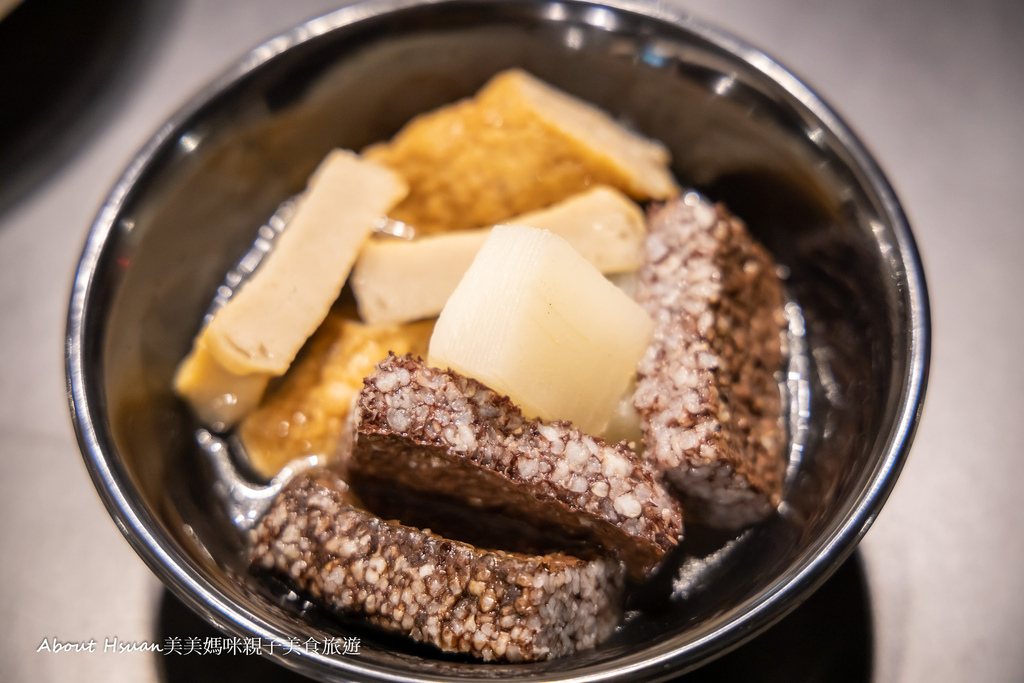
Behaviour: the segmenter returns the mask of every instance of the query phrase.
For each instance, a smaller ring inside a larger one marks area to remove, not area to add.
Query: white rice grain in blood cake
[[[289,484],[278,496],[255,532],[250,559],[254,570],[271,574],[341,615],[360,615],[376,626],[436,646],[445,651],[467,653],[485,660],[516,661],[543,660],[593,648],[611,634],[621,614],[624,586],[622,564],[610,559],[582,560],[562,553],[537,556],[481,549],[419,529],[384,520],[356,506],[346,484],[325,470],[304,474]]]
[[[693,191],[650,211],[645,263],[639,271],[636,298],[656,323],[653,340],[640,364],[634,403],[641,417],[645,455],[682,494],[686,516],[719,528],[738,528],[766,518],[782,500],[785,434],[781,417],[782,402],[776,373],[782,368],[785,318],[781,285],[770,255],[722,205],[713,206]]]
[[[356,440],[348,467],[348,478],[359,494],[362,480],[372,479],[398,491],[431,492],[461,501],[469,518],[477,511],[496,511],[570,537],[586,538],[592,554],[612,555],[624,561],[633,577],[641,580],[653,572],[682,535],[682,516],[678,504],[625,443],[610,444],[581,432],[568,423],[525,419],[508,398],[470,378],[426,366],[407,356],[391,357],[381,362],[365,383],[354,411]],[[516,539],[497,539],[507,549]]]

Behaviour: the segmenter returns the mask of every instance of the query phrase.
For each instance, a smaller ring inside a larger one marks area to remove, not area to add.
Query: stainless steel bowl
[[[71,298],[66,353],[71,409],[84,456],[98,491],[127,540],[171,590],[214,625],[230,634],[275,642],[280,663],[322,680],[465,680],[515,676],[527,680],[596,680],[654,679],[689,670],[764,630],[807,596],[850,554],[882,506],[905,460],[920,412],[930,357],[928,307],[922,269],[906,219],[889,184],[861,143],[829,107],[786,69],[736,38],[659,4],[462,0],[420,3],[394,0],[349,7],[306,24],[258,48],[172,118],[135,158],[108,198],[88,236]],[[789,271],[789,291],[803,309],[808,344],[810,432],[778,514],[734,538],[694,529],[658,578],[631,597],[628,618],[613,639],[595,651],[544,663],[512,666],[477,664],[331,621],[278,600],[246,572],[241,539],[216,502],[212,480],[193,438],[195,425],[170,390],[170,380],[223,276],[251,244],[255,231],[284,199],[298,192],[321,157],[334,145],[356,149],[392,135],[410,116],[473,93],[493,73],[515,65],[593,103],[670,147],[677,177],[734,209]],[[280,654],[288,640],[322,637],[325,632],[362,637],[359,655]]]

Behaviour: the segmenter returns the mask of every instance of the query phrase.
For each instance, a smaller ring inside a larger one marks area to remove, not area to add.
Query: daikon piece
[[[547,231],[521,226],[496,226],[438,317],[430,343],[428,363],[471,376],[509,397],[528,415],[548,420],[571,420],[580,430],[598,435],[612,419],[650,341],[654,324],[644,311],[610,282],[562,238]]]

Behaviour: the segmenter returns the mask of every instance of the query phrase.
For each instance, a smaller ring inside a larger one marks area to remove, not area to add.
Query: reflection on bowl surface
[[[423,680],[477,679],[510,676],[548,680],[591,675],[591,680],[664,677],[685,671],[765,628],[799,603],[848,557],[887,496],[907,454],[923,396],[928,358],[928,318],[924,281],[909,228],[886,180],[848,129],[816,96],[773,62],[728,35],[654,5],[452,0],[438,3],[384,2],[339,10],[260,48],[173,119],[145,148],[116,187],[93,228],[82,259],[68,318],[68,370],[76,428],[97,489],[129,540],[170,589],[207,620],[230,633],[283,643],[331,634],[362,637],[359,659],[312,654],[280,661],[307,675],[326,680],[392,676]],[[737,536],[690,528],[686,540],[655,579],[631,596],[627,619],[609,643],[592,652],[530,665],[483,665],[364,632],[359,625],[323,620],[315,609],[300,614],[248,574],[241,539],[216,502],[210,473],[193,439],[195,425],[169,387],[222,277],[252,243],[254,232],[283,200],[301,190],[315,165],[333,146],[357,149],[392,135],[411,116],[474,93],[492,74],[515,65],[599,107],[670,148],[679,180],[730,206],[789,272],[787,287],[804,314],[810,363],[810,428],[799,466],[777,515]]]

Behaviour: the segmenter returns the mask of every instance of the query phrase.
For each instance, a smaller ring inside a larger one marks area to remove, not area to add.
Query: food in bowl
[[[443,232],[411,240],[371,240],[364,245],[352,274],[350,284],[358,305],[359,316],[368,323],[394,323],[438,316],[490,234],[492,227]],[[619,191],[607,185],[599,185],[571,196],[546,208],[519,215],[501,222],[506,225],[516,224],[549,231],[566,239],[577,252],[604,274],[634,273],[641,263],[645,219],[639,207]]]
[[[738,528],[765,518],[781,501],[785,463],[780,456],[787,436],[780,420],[781,398],[775,374],[784,361],[779,332],[786,323],[782,287],[770,255],[723,206],[709,206],[693,194],[657,207],[651,212],[645,259],[639,271],[636,298],[657,323],[653,339],[639,367],[634,403],[642,418],[644,453],[683,496],[688,514],[709,525],[724,528]]]
[[[620,616],[623,581],[622,564],[610,559],[583,560],[563,554],[532,556],[495,550],[485,551],[420,529],[388,521],[365,511],[351,499],[347,485],[337,477],[322,472],[295,480],[278,497],[257,532],[252,555],[255,567],[289,578],[293,586],[315,596],[341,612],[364,614],[371,623],[390,631],[396,631],[451,652],[463,652],[488,660],[520,661],[545,659],[591,648],[611,634]]]
[[[312,456],[336,453],[345,432],[345,422],[352,404],[363,385],[363,379],[373,371],[375,364],[390,353],[425,356],[434,323],[433,318],[406,324],[385,323],[371,324],[360,322],[351,311],[347,314],[331,311],[279,385],[264,397],[260,405],[241,420],[236,431],[244,448],[246,459],[260,477],[270,480],[290,462]]]
[[[283,492],[256,532],[253,566],[272,572],[340,613],[363,614],[376,624],[448,650],[513,661],[559,656],[600,643],[621,610],[622,573],[639,582],[651,575],[682,535],[682,511],[665,484],[678,486],[690,514],[713,525],[737,528],[763,519],[780,500],[784,442],[778,384],[784,319],[775,266],[738,221],[691,192],[680,198],[663,146],[626,130],[602,113],[516,70],[496,76],[477,97],[417,118],[393,139],[358,154],[333,151],[314,176],[290,226],[260,269],[202,329],[174,384],[202,420],[220,431],[250,417],[272,379],[285,374],[306,339],[324,321],[367,244],[390,238],[371,234],[384,214],[429,235],[508,221],[517,225],[492,227],[443,307],[430,338],[428,362],[389,353],[365,379],[352,413],[339,401],[322,423],[333,425],[329,446],[345,481],[321,471],[301,476]],[[652,211],[638,276],[637,304],[563,238],[521,223],[596,183],[608,183],[639,200],[667,200]],[[357,507],[361,483],[373,498],[435,496],[475,517],[479,509],[532,527],[538,537],[579,554],[516,552],[515,539],[486,537],[481,548],[425,530],[391,521]],[[607,443],[600,436],[621,419],[622,398],[634,398],[647,457],[635,454],[636,442]],[[422,590],[439,566],[424,557],[454,557],[445,591]],[[422,323],[401,322],[396,339],[415,336],[404,327]],[[466,195],[469,180],[482,185]],[[274,458],[261,457],[264,472]]]
[[[678,193],[678,186],[668,168],[669,155],[664,145],[629,132],[596,108],[551,87],[518,68],[495,75],[475,97],[414,118],[391,141],[372,146],[365,151],[366,157],[395,169],[410,183],[410,195],[392,211],[392,217],[415,226],[424,233],[485,226],[551,205],[571,195],[601,184],[617,187],[635,200],[665,199]]]
[[[321,163],[289,224],[289,230],[281,236],[273,253],[246,284],[207,323],[195,341],[192,351],[179,368],[174,381],[177,393],[187,399],[201,420],[221,429],[228,428],[257,405],[271,379],[285,374],[302,346],[323,321],[344,284],[361,245],[371,233],[375,221],[407,194],[408,188],[398,175],[349,151],[335,150]]]
[[[600,550],[624,562],[631,574],[640,581],[653,571],[682,535],[682,518],[678,505],[626,443],[610,444],[582,432],[567,421],[527,420],[510,398],[450,369],[441,371],[411,357],[387,357],[367,379],[354,413],[355,444],[347,468],[355,483],[368,478],[397,490],[406,489],[457,499],[469,513],[494,508],[554,533],[586,538],[593,554]],[[515,538],[502,541],[515,548]]]

